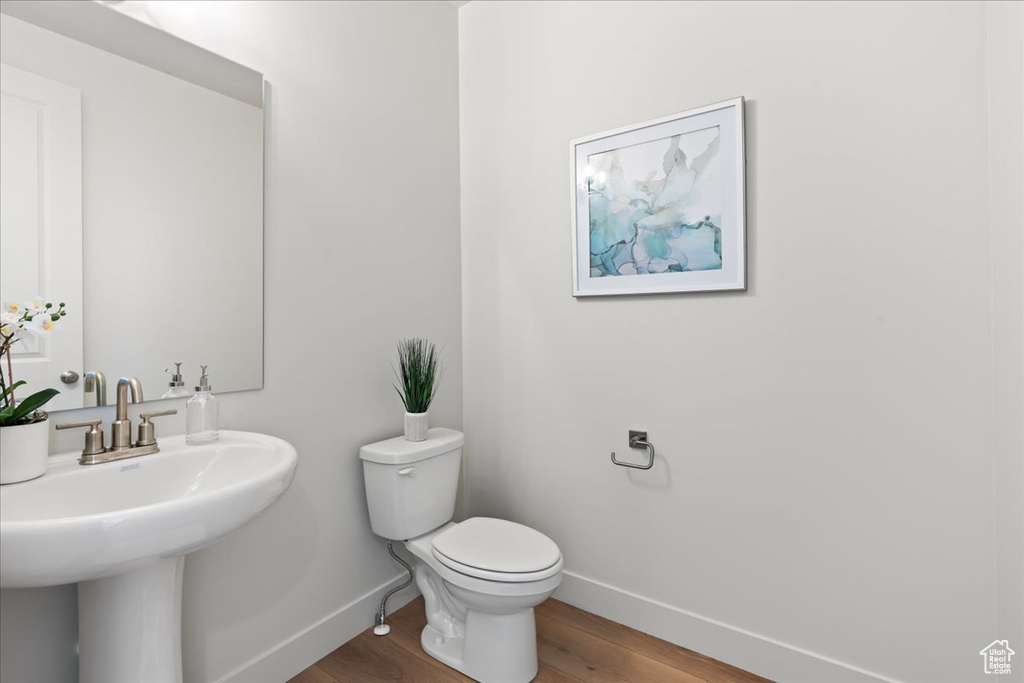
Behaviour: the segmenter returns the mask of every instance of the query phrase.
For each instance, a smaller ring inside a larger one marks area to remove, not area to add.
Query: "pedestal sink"
[[[182,436],[160,439],[160,453],[96,465],[80,466],[74,453],[52,457],[47,473],[39,479],[0,487],[0,587],[13,588],[79,583],[79,643],[80,683],[181,683],[181,591],[184,556],[216,541],[252,521],[288,489],[298,460],[294,447],[279,439],[256,433],[221,431],[219,441],[201,446],[187,446]]]

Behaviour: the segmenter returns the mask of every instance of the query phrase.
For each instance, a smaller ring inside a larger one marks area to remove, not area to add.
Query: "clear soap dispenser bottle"
[[[165,368],[165,372],[172,375],[169,384],[169,388],[161,397],[161,399],[169,399],[190,397],[193,394],[185,388],[182,374],[180,369],[181,363],[175,362],[176,370],[172,373],[169,368]]]
[[[195,395],[186,402],[186,443],[191,444],[209,443],[217,440],[219,436],[218,425],[218,409],[217,400],[211,392],[207,370],[207,366],[201,365],[201,374],[199,386],[195,386]]]

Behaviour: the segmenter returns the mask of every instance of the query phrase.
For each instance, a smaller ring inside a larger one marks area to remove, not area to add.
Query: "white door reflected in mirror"
[[[81,93],[77,88],[0,63],[0,205],[0,301],[22,305],[37,297],[66,305],[67,315],[60,321],[59,332],[42,339],[26,337],[12,347],[13,379],[27,381],[23,392],[31,393],[49,387],[62,392],[48,403],[47,410],[63,410],[82,406],[82,383],[61,381],[61,375],[70,369],[76,372],[83,364],[82,261],[82,142]]]

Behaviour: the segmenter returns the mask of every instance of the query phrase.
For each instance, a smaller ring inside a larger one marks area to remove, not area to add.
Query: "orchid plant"
[[[58,390],[47,388],[35,393],[20,401],[16,401],[14,394],[17,389],[27,383],[23,380],[15,382],[13,377],[12,348],[18,341],[29,337],[42,338],[48,335],[56,323],[67,314],[64,303],[55,304],[36,298],[27,304],[4,303],[0,312],[0,427],[29,424],[45,420],[48,415],[39,409],[58,394]]]

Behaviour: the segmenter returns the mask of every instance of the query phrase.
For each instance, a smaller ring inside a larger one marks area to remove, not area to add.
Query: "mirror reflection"
[[[190,393],[198,381],[200,364],[207,365],[215,393],[262,387],[263,266],[263,76],[96,3],[3,2],[0,18],[0,115],[0,298],[7,302],[36,298],[66,302],[68,315],[59,328],[40,344],[21,344],[17,350],[15,374],[35,390],[51,385],[63,393],[48,406],[55,410],[113,403],[112,388],[120,375],[140,379],[147,399],[158,399],[167,392]],[[175,363],[181,363],[181,385],[171,388]]]

